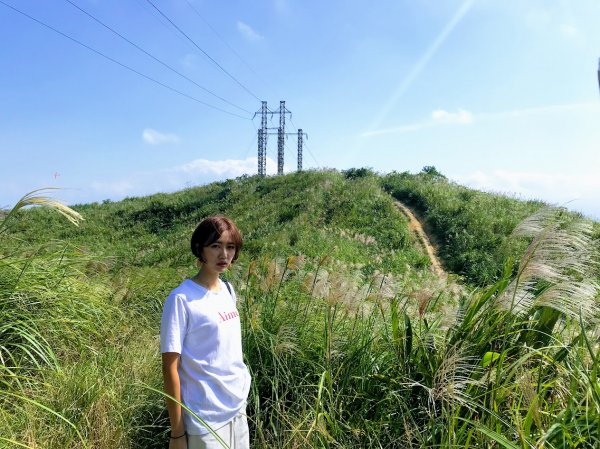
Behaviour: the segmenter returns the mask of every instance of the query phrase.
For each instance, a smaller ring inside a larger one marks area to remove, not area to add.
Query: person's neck
[[[202,269],[191,279],[195,282],[209,290],[220,290],[219,278],[219,274],[217,273],[208,272]]]

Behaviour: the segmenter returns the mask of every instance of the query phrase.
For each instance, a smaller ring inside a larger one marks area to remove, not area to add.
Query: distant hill
[[[401,201],[419,215],[438,250],[446,269],[461,276],[474,285],[484,285],[497,279],[508,257],[517,257],[527,243],[509,240],[510,233],[520,221],[543,206],[540,201],[524,201],[502,195],[480,192],[449,181],[432,167],[427,167],[420,174],[398,173],[379,175],[368,169],[352,169],[344,171],[310,171],[275,177],[248,176],[166,194],[74,206],[86,219],[78,229],[68,226],[53,211],[33,210],[21,225],[29,241],[42,242],[50,236],[89,248],[95,254],[111,256],[115,265],[128,264],[140,266],[184,266],[189,260],[187,240],[193,227],[205,216],[222,212],[233,217],[244,231],[246,257],[256,257],[262,254],[302,254],[308,257],[319,257],[325,254],[344,262],[364,264],[364,272],[376,270],[393,271],[407,264],[420,268],[428,263],[411,241],[405,218],[394,208],[392,198]],[[373,244],[366,245],[356,240],[357,235],[373,239]]]

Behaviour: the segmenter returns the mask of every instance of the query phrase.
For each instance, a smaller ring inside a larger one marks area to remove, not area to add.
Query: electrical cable
[[[291,150],[288,144],[287,145],[287,141],[288,135],[284,136],[284,168],[285,166],[285,155],[288,155],[288,159],[294,154]]]
[[[262,101],[244,85],[225,69],[205,51],[194,41],[165,14],[150,0],[146,0],[149,4],[155,8],[165,19],[183,35],[199,50],[236,83],[257,100]]]
[[[317,160],[307,144],[305,143],[304,142],[304,146],[307,150],[317,165],[317,166],[319,169],[322,168],[320,164]]]
[[[306,143],[308,139],[308,135],[307,133],[303,131],[302,134],[305,135],[307,140],[303,140],[303,148],[305,148],[308,150],[312,157],[319,167],[320,169],[320,165],[308,147]],[[291,112],[290,115],[290,121],[293,127],[297,130],[299,129],[295,124],[292,119],[291,116]]]
[[[210,104],[196,98],[151,77],[128,66],[93,48],[71,36],[70,36],[55,28],[1,0],[0,3],[16,12],[53,31],[87,49],[128,70],[161,86],[187,98],[211,108],[230,115],[246,120],[251,120],[247,117],[245,117]]]
[[[251,143],[247,146],[246,152],[244,156],[244,160],[248,158],[248,154],[249,154],[252,147],[257,141],[257,133],[254,133]]]
[[[192,83],[214,97],[246,113],[251,114],[251,112],[235,104],[216,94],[178,71],[163,61],[157,58],[144,49],[127,38],[94,16],[94,15],[83,9],[71,0],[64,0],[89,17],[139,50],[154,60],[186,80]]]
[[[299,129],[294,123],[291,116],[291,112],[290,115],[290,119],[289,119],[292,125],[296,130]]]
[[[217,31],[200,13],[190,0],[186,0],[189,6],[195,13],[209,28],[238,59],[251,71],[264,83],[266,84],[265,80],[238,54],[235,50]]]

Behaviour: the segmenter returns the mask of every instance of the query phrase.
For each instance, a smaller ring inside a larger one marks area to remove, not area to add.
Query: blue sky
[[[53,195],[70,204],[145,195],[257,172],[257,118],[251,119],[263,99],[276,112],[282,99],[293,116],[287,122],[289,133],[301,128],[308,134],[303,161],[304,168],[370,167],[382,173],[394,170],[416,172],[431,164],[451,179],[472,187],[560,204],[600,220],[600,96],[597,73],[600,50],[600,3],[596,0],[435,0],[327,1],[257,0],[253,1],[151,0],[195,45],[182,35],[146,0],[0,0],[0,207],[8,207],[30,190],[50,186],[63,188]],[[6,6],[13,7],[146,76],[141,76]],[[297,141],[292,135],[286,141],[286,171],[295,170]],[[276,135],[268,140],[268,173],[276,172]],[[156,58],[149,57],[75,7],[73,3]],[[278,115],[268,125],[278,127]]]

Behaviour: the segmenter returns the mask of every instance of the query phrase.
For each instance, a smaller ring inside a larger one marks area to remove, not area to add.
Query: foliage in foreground
[[[165,412],[162,398],[143,385],[161,388],[156,336],[162,303],[169,290],[192,272],[193,263],[186,244],[192,229],[203,215],[224,212],[233,216],[244,230],[246,243],[243,264],[248,265],[249,256],[261,257],[262,252],[275,255],[288,251],[308,259],[327,253],[337,261],[352,267],[358,279],[380,270],[405,270],[409,266],[426,266],[428,260],[413,247],[403,218],[395,209],[390,198],[381,192],[374,180],[358,180],[351,185],[338,174],[325,172],[266,179],[249,178],[214,184],[173,194],[75,208],[86,218],[77,229],[64,224],[54,210],[11,210],[2,224],[10,225],[2,236],[0,259],[0,304],[1,342],[0,446],[13,447],[18,443],[36,447],[159,447],[165,442]],[[381,216],[374,226],[368,217]]]
[[[536,216],[520,229],[531,244],[515,270],[509,262],[497,283],[468,295],[429,277],[401,227],[388,244],[389,221],[401,222],[390,200],[374,187],[374,179],[359,176],[346,181],[334,173],[288,177],[301,193],[288,193],[284,178],[220,183],[196,190],[116,204],[80,207],[86,218],[80,234],[63,227],[59,232],[71,243],[41,242],[48,214],[30,215],[37,244],[15,243],[14,239],[31,237],[26,225],[4,238],[0,260],[0,321],[2,328],[2,371],[0,375],[0,447],[77,448],[165,448],[165,407],[161,396],[143,385],[160,388],[156,332],[161,305],[167,290],[190,272],[190,263],[181,258],[189,232],[197,218],[191,206],[195,194],[204,213],[231,211],[246,232],[247,254],[230,274],[241,301],[245,351],[254,379],[249,408],[256,448],[537,447],[596,447],[600,442],[597,424],[600,417],[598,374],[597,288],[588,274],[595,263],[589,225],[557,211]],[[128,224],[126,231],[111,231],[110,223]],[[174,216],[168,225],[151,218]],[[310,208],[303,206],[302,197],[314,198]],[[112,244],[119,259],[109,259]],[[383,217],[380,221],[367,219],[371,215]]]
[[[421,297],[416,311],[412,309],[410,296],[403,290],[390,294],[384,279],[373,279],[368,290],[351,296],[332,288],[326,292],[314,289],[319,282],[319,270],[307,272],[294,259],[279,266],[282,282],[265,290],[272,266],[254,266],[248,270],[245,307],[246,345],[255,377],[250,413],[255,423],[257,447],[397,448],[414,447],[596,448],[600,443],[599,335],[598,286],[589,275],[597,249],[592,244],[590,223],[572,219],[562,211],[546,210],[524,222],[515,233],[532,239],[514,277],[511,263],[497,283],[463,297],[450,320],[448,310],[437,309],[437,296]],[[302,292],[289,301],[287,291]]]

